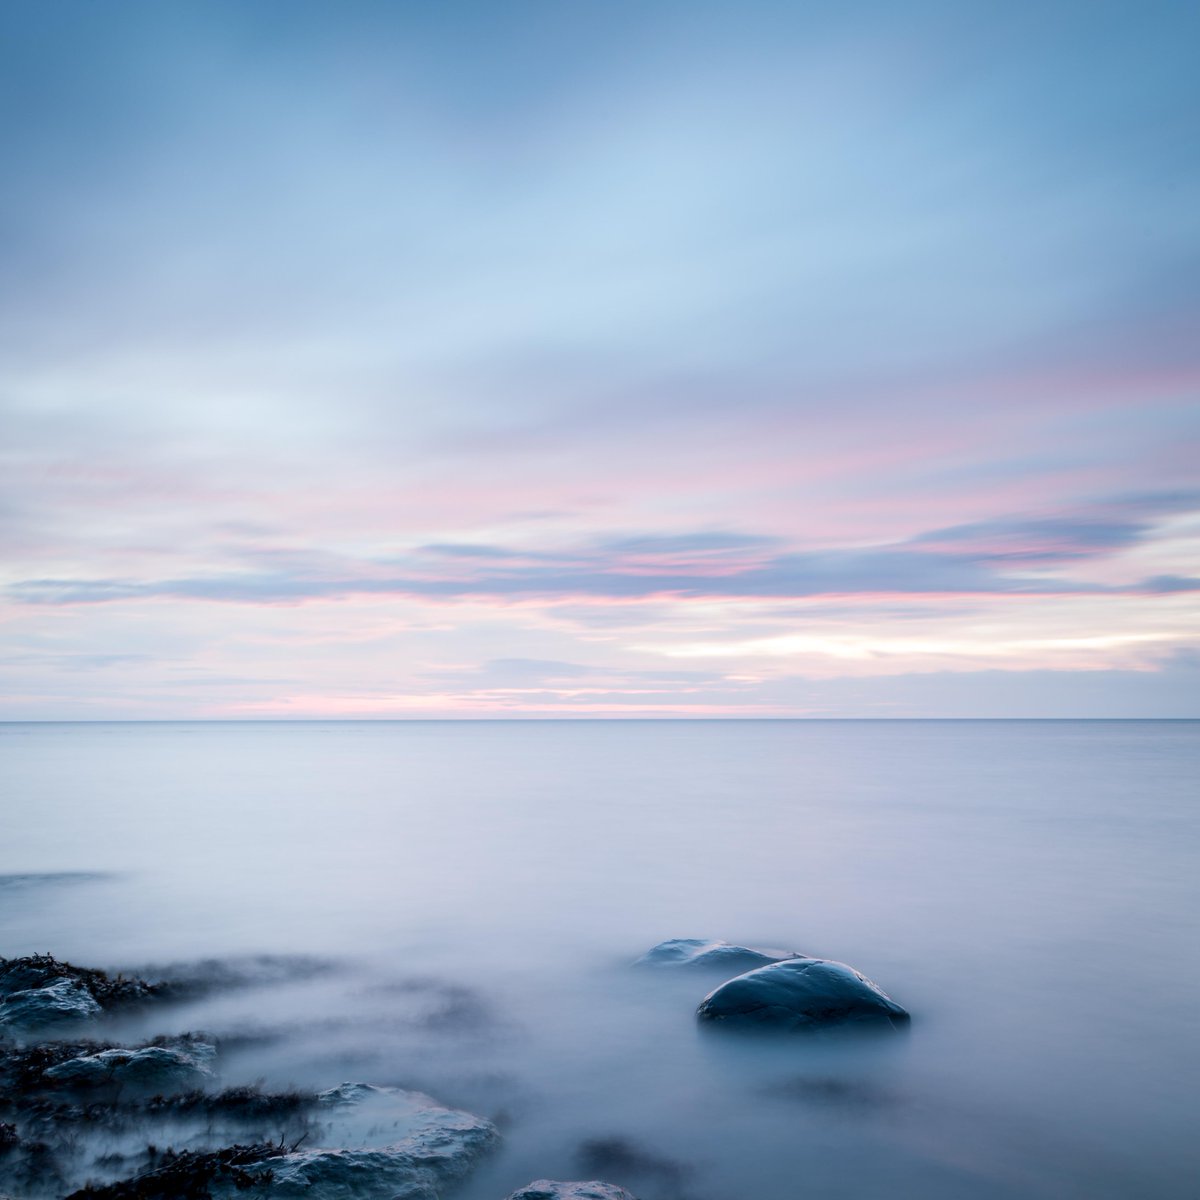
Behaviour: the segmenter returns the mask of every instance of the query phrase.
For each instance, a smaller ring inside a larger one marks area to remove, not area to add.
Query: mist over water
[[[505,1145],[461,1189],[462,1200],[497,1200],[532,1178],[608,1177],[646,1200],[784,1200],[794,1197],[1174,1197],[1188,1194],[1200,1170],[1195,1094],[1200,1042],[1196,1032],[1200,723],[1188,722],[724,722],[194,723],[0,726],[0,956],[48,951],[86,965],[121,968],[217,960],[246,983],[123,1021],[120,1037],[196,1029],[239,1038],[223,1080],[324,1088],[348,1079],[416,1087],[501,1123]],[[911,1029],[891,1037],[746,1039],[698,1030],[693,1009],[720,977],[629,966],[649,946],[669,937],[709,937],[839,959],[859,968],[913,1014]]]

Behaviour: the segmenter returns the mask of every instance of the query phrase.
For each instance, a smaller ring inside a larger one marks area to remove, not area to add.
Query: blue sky
[[[0,98],[6,185],[0,190],[1,714],[5,717],[557,715],[1198,715],[1200,181],[1195,6],[1180,4],[514,5],[48,3],[4,6]]]

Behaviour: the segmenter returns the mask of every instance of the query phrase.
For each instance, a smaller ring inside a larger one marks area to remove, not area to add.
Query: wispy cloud
[[[779,552],[779,537],[713,531],[616,537],[555,549],[530,549],[482,543],[437,543],[383,560],[265,547],[238,548],[239,571],[160,580],[37,578],[14,581],[7,590],[11,599],[24,604],[86,604],[171,597],[239,603],[273,604],[369,595],[446,600],[476,597],[583,600],[708,599],[712,598],[781,599],[844,595],[1067,595],[1083,592],[1188,590],[1188,577],[1163,575],[1108,586],[1070,575],[1077,562],[1112,556],[1151,536],[1156,508],[1152,497],[1139,497],[1135,516],[1076,514],[1004,518],[939,528],[894,544]],[[1156,512],[1181,512],[1200,498],[1160,497]]]
[[[800,6],[547,8],[533,24],[481,5],[456,13],[372,4],[294,6],[283,39],[263,9],[226,0],[186,7],[135,2],[118,7],[12,8],[0,44],[0,144],[6,169],[0,273],[0,670],[8,715],[73,713],[787,712],[904,707],[904,691],[970,707],[968,689],[930,681],[931,666],[1033,704],[1046,677],[1064,713],[1106,687],[1177,712],[1200,575],[1200,354],[1196,343],[1200,170],[1186,153],[1200,88],[1192,58],[1200,17],[1093,12],[1072,0],[1030,18],[1012,6],[968,17],[937,5]]]

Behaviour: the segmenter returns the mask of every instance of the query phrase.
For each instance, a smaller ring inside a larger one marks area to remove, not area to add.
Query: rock
[[[269,1181],[255,1193],[273,1197],[316,1196],[324,1200],[441,1200],[442,1194],[436,1174],[405,1153],[386,1150],[346,1150],[332,1149],[293,1152],[247,1168],[250,1173]]]
[[[654,966],[667,965],[719,969],[743,972],[772,963],[804,956],[782,951],[765,951],[735,945],[722,941],[708,941],[701,939],[672,939],[658,944],[636,961],[635,966]]]
[[[701,1002],[697,1014],[700,1020],[740,1025],[804,1029],[851,1022],[903,1023],[910,1015],[867,978],[844,963],[808,958],[781,961],[743,974],[719,986]]]
[[[43,1076],[48,1080],[71,1087],[86,1088],[115,1084],[154,1094],[190,1091],[202,1087],[214,1077],[211,1063],[216,1054],[215,1046],[193,1040],[184,1047],[149,1046],[134,1050],[115,1048],[70,1059],[46,1070]]]
[[[149,1000],[163,993],[161,986],[121,975],[111,976],[103,970],[78,967],[47,954],[0,960],[0,995],[5,1001],[0,1006],[0,1025],[37,1025],[65,1019],[85,1019],[99,1014],[103,1010],[112,1011]],[[10,1006],[12,1011],[22,1010],[14,1017],[5,1015]],[[45,996],[27,996],[26,993],[49,993]]]
[[[27,1029],[48,1025],[85,1020],[98,1016],[102,1010],[100,1005],[81,982],[67,977],[44,986],[10,992],[0,1004],[0,1027]]]
[[[474,1115],[445,1107],[421,1093],[350,1082],[320,1094],[319,1101],[327,1116],[316,1146],[274,1157],[245,1169],[264,1179],[266,1196],[320,1196],[322,1200],[440,1200],[445,1189],[465,1176],[483,1153],[499,1140],[493,1124]]]
[[[635,1200],[631,1193],[615,1185],[599,1181],[571,1182],[537,1180],[511,1194],[506,1200]]]

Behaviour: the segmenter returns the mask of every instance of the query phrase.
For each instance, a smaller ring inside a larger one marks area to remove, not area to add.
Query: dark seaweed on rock
[[[26,1126],[51,1131],[82,1125],[112,1129],[135,1128],[145,1119],[223,1118],[246,1125],[256,1122],[287,1121],[302,1117],[319,1106],[315,1095],[298,1092],[268,1092],[252,1086],[243,1086],[212,1093],[198,1090],[174,1096],[154,1096],[147,1099],[114,1099],[81,1103],[37,1095],[17,1102],[4,1101],[5,1114],[19,1117]],[[0,1135],[0,1153],[3,1147],[3,1139]]]
[[[208,1152],[175,1152],[169,1149],[159,1155],[152,1147],[146,1152],[154,1166],[128,1179],[105,1185],[88,1185],[70,1194],[66,1200],[210,1200],[214,1183],[223,1189],[230,1185],[240,1191],[265,1188],[270,1182],[271,1172],[250,1173],[244,1168],[285,1152],[288,1147],[262,1143],[249,1145],[235,1145]]]
[[[100,969],[79,967],[46,954],[9,959],[0,958],[0,997],[31,989],[43,988],[63,980],[71,981],[85,989],[102,1008],[111,1010],[144,1002],[164,994],[164,985],[121,974],[113,976]]]
[[[4,1166],[3,1181],[5,1186],[13,1185],[21,1191],[29,1190],[44,1193],[49,1186],[62,1187],[65,1181],[53,1149],[48,1143],[37,1138],[23,1137],[18,1129],[10,1124],[0,1127],[4,1132],[4,1143],[0,1147],[0,1162]]]
[[[37,1089],[42,1085],[45,1071],[77,1056],[95,1053],[111,1048],[111,1043],[88,1041],[62,1041],[46,1042],[26,1047],[20,1047],[0,1040],[0,1090],[6,1103]]]
[[[154,1117],[201,1114],[207,1116],[220,1115],[247,1121],[297,1116],[315,1108],[319,1102],[315,1095],[298,1091],[268,1092],[256,1086],[240,1086],[213,1093],[197,1090],[171,1097],[154,1097],[139,1106],[140,1111]]]
[[[188,1001],[218,991],[242,987],[265,986],[314,977],[332,970],[334,965],[328,961],[305,956],[262,955],[240,959],[208,960],[147,970],[142,977],[78,966],[46,954],[8,959],[0,957],[0,999],[19,993],[66,982],[86,992],[103,1010],[112,1011],[152,1001]]]
[[[33,1134],[40,1138],[58,1138],[68,1126],[113,1127],[118,1125],[131,1108],[101,1101],[83,1104],[38,1097],[8,1107],[8,1114],[18,1118],[27,1135]]]
[[[160,1035],[135,1047],[125,1047],[112,1042],[87,1039],[67,1041],[47,1041],[28,1046],[20,1046],[0,1038],[0,1091],[7,1101],[47,1090],[59,1093],[80,1090],[72,1080],[47,1078],[47,1072],[71,1060],[115,1050],[127,1050],[131,1053],[153,1047],[187,1050],[212,1040],[201,1034],[189,1032],[172,1036]]]
[[[269,955],[265,954],[238,958],[207,959],[194,962],[176,963],[146,969],[145,973],[157,981],[153,986],[167,999],[182,1001],[200,998],[215,992],[247,987],[269,986],[321,976],[336,970],[336,964],[328,960],[305,955]]]

